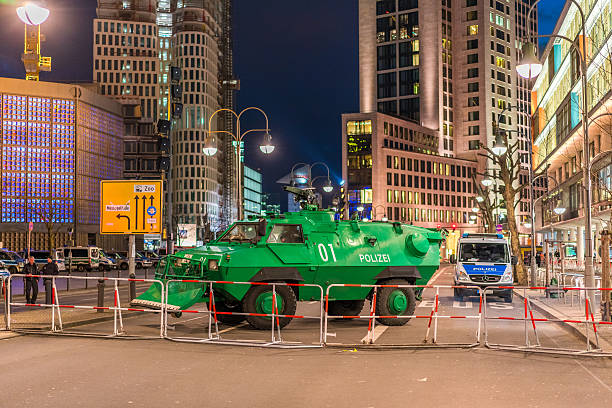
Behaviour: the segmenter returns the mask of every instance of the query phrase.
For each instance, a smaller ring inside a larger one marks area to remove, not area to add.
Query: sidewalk
[[[526,294],[533,308],[549,319],[585,321],[585,304],[584,299],[580,299],[580,295],[579,291],[569,291],[564,294],[562,290],[558,298],[547,298],[543,290],[527,290]],[[599,346],[604,352],[612,352],[612,325],[602,324],[596,324]],[[585,323],[561,322],[557,323],[564,326],[584,341],[586,346],[586,333],[587,328]],[[601,317],[598,295],[596,304],[592,309],[594,319],[596,323],[600,321]],[[591,343],[595,346],[595,339],[592,323],[588,325],[588,333]],[[522,289],[515,289],[514,294],[524,300],[524,293]]]

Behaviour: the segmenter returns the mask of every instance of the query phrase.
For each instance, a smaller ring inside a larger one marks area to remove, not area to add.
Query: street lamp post
[[[306,183],[310,189],[314,189],[314,181],[320,178],[326,178],[327,181],[323,187],[323,192],[329,193],[333,191],[333,187],[330,176],[330,169],[325,163],[321,162],[316,162],[311,164],[303,163],[298,163],[294,164],[291,170],[290,177],[290,181],[293,182],[298,178],[302,177],[295,177],[295,171],[298,166],[307,167],[308,171]],[[318,176],[312,179],[312,168],[318,165],[323,166],[326,170],[328,175],[324,176]]]
[[[592,196],[591,167],[589,147],[587,85],[587,70],[586,51],[587,53],[585,14],[577,0],[569,0],[575,5],[580,15],[582,35],[581,43],[582,47],[578,46],[575,41],[565,36],[557,34],[543,35],[528,35],[528,41],[523,47],[523,56],[516,67],[518,74],[527,79],[536,78],[542,70],[542,64],[535,55],[535,45],[529,41],[538,38],[558,38],[568,41],[576,51],[579,58],[581,74],[582,98],[583,105],[582,114],[583,139],[584,187],[585,239],[585,286],[592,289],[595,285],[593,266],[592,221]],[[536,0],[529,9],[526,18],[528,22],[534,8],[542,0]],[[594,305],[594,294],[591,290],[587,292],[590,302]]]
[[[236,155],[235,159],[237,171],[237,202],[238,220],[242,220],[244,217],[242,182],[242,167],[240,158],[240,154],[242,142],[245,136],[252,132],[265,132],[264,138],[260,146],[260,150],[265,154],[271,154],[275,147],[272,143],[272,139],[270,132],[267,115],[263,110],[257,107],[249,107],[244,109],[238,114],[233,110],[225,108],[219,109],[212,114],[209,118],[208,130],[203,153],[208,156],[214,156],[218,151],[215,140],[214,135],[218,133],[223,133],[231,135],[236,145]],[[236,120],[236,132],[235,134],[225,130],[211,130],[212,126],[212,120],[215,115],[223,111],[232,113]],[[251,110],[255,110],[261,113],[265,119],[265,128],[261,129],[251,129],[241,133],[241,119],[243,114]]]
[[[40,71],[51,71],[51,57],[44,57],[40,55],[41,43],[40,25],[46,21],[50,13],[48,9],[42,6],[40,2],[36,1],[26,3],[16,9],[17,14],[20,20],[25,24],[24,51],[22,55],[22,59],[26,73],[26,80],[38,81]]]

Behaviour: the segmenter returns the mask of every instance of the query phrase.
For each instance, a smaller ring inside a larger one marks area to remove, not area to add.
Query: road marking
[[[388,326],[378,325],[380,326],[375,326],[374,330],[372,332],[372,343],[375,343],[378,338],[390,327]],[[369,343],[369,334],[363,338],[361,339],[361,343]]]
[[[585,366],[579,361],[577,360],[573,360],[581,367],[593,378],[599,383],[607,390],[612,393],[612,388],[605,383],[595,374]]]
[[[246,326],[249,323],[244,322],[234,326],[230,327],[226,329],[221,330],[218,332],[219,334],[228,332],[232,330],[237,329],[237,328]]]

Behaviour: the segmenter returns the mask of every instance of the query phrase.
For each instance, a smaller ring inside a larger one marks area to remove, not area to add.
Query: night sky
[[[268,115],[276,149],[272,155],[265,156],[259,151],[260,135],[252,134],[245,137],[247,166],[261,169],[264,175],[264,190],[271,192],[281,191],[274,181],[290,171],[293,163],[323,161],[330,166],[334,183],[341,179],[340,113],[358,112],[358,55],[357,0],[321,0],[305,2],[278,0],[234,0],[234,48],[235,74],[241,81],[241,88],[237,96],[237,109],[255,105],[263,109]],[[43,45],[43,55],[53,57],[53,72],[41,74],[41,79],[48,81],[92,81],[92,20],[95,16],[96,0],[48,0],[47,5],[51,10],[50,18],[42,26],[48,40]],[[4,39],[0,52],[0,77],[23,77],[23,68],[20,58],[23,48],[23,26],[16,16],[15,1],[0,0],[0,36]],[[550,33],[554,28],[563,0],[542,0],[539,5],[540,33]],[[263,126],[263,118],[255,113],[247,113],[242,123],[243,129]],[[322,174],[320,167],[314,175]]]

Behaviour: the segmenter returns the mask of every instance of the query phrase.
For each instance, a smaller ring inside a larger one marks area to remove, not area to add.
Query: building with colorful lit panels
[[[576,50],[571,46],[569,41],[551,39],[542,55],[543,70],[535,82],[532,93],[533,130],[536,172],[547,172],[559,181],[561,187],[553,196],[554,200],[560,200],[559,206],[566,208],[565,214],[558,216],[551,212],[548,204],[538,208],[537,221],[538,231],[546,236],[576,242],[577,257],[580,262],[584,257],[585,230],[583,184],[583,140],[582,121],[583,103],[579,61]],[[612,3],[608,0],[591,1],[580,1],[585,13],[587,38],[587,100],[589,120],[589,145],[593,171],[592,218],[595,235],[595,252],[599,258],[598,232],[610,222],[610,200],[612,169],[610,155],[605,153],[612,148],[612,37]],[[554,32],[582,44],[582,27],[580,14],[574,4],[567,1],[562,11]]]
[[[123,178],[123,141],[124,129],[120,105],[116,102],[76,85],[0,78],[0,149],[2,165],[0,171],[0,241],[3,247],[18,250],[26,249],[28,222],[34,223],[31,248],[48,249],[48,224],[52,226],[51,231],[57,234],[56,247],[68,243],[68,227],[74,228],[76,244],[105,244],[99,234],[99,180]]]

